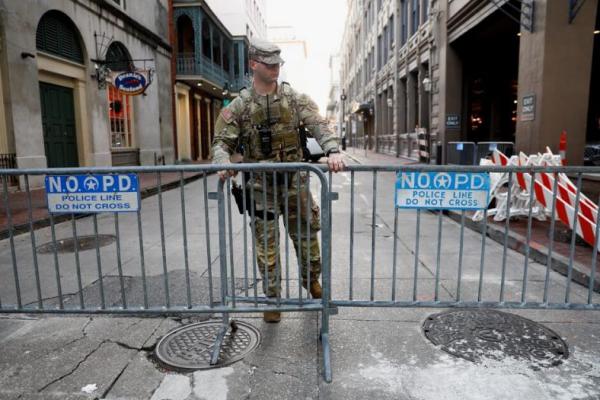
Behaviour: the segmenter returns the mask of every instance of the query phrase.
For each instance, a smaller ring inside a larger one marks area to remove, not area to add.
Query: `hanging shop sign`
[[[141,69],[140,70],[130,71],[119,71],[111,72],[110,77],[110,82],[121,94],[128,95],[138,95],[143,93],[150,84],[152,80],[151,75],[152,71]]]

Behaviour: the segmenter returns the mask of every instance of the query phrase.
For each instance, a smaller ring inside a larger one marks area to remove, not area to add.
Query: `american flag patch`
[[[229,108],[225,108],[221,110],[221,115],[224,120],[226,123],[230,123],[233,119],[233,114]]]

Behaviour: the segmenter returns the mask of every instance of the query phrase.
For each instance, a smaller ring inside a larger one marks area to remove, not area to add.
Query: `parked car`
[[[584,165],[589,166],[600,166],[600,143],[589,143],[585,145],[584,154]]]

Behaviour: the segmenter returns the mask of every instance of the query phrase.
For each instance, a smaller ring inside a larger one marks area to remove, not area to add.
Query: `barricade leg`
[[[228,298],[227,261],[226,219],[225,212],[225,204],[224,185],[221,180],[218,185],[218,190],[217,194],[218,206],[219,236],[220,279],[221,289],[221,303],[223,307],[227,306],[229,301]],[[234,334],[237,329],[234,320],[230,320],[228,312],[223,312],[221,326],[216,336],[214,345],[212,346],[210,365],[217,365],[221,348],[228,330],[231,326],[231,333]],[[232,284],[232,290],[234,290],[233,283]],[[227,186],[229,189],[229,181]],[[232,293],[233,297],[236,294]]]
[[[322,246],[322,289],[323,287],[322,300],[323,307],[322,314],[322,320],[320,336],[322,349],[323,367],[323,374],[324,380],[328,383],[332,383],[332,375],[329,336],[330,301],[331,297],[331,223],[332,219],[331,208],[331,202],[334,197],[332,193],[332,177],[330,172],[329,177],[329,185],[323,185],[321,189],[322,208],[321,221],[322,230],[321,234]]]

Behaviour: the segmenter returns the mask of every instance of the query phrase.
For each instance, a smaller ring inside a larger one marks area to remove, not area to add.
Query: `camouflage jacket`
[[[226,107],[222,109],[216,121],[215,128],[215,134],[211,150],[213,163],[224,163],[229,162],[230,157],[239,147],[243,148],[244,162],[294,162],[302,160],[302,152],[298,130],[299,126],[304,125],[312,136],[318,141],[326,154],[331,150],[337,149],[337,143],[325,120],[320,116],[316,103],[306,95],[296,92],[285,82],[279,85],[276,93],[268,96],[262,96],[256,93],[254,88],[242,89],[240,96],[236,98]],[[270,156],[265,157],[262,152],[258,127],[267,125],[272,129],[271,144],[272,151]]]

